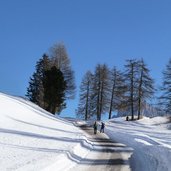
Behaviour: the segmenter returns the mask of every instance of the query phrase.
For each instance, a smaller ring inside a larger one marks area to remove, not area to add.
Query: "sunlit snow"
[[[87,156],[90,156],[92,161],[97,157],[93,150],[97,151],[102,148],[109,148],[110,151],[114,150],[113,156],[114,154],[116,159],[119,151],[123,159],[128,161],[125,166],[120,169],[122,170],[126,169],[136,171],[168,171],[171,167],[171,126],[169,118],[164,117],[148,118],[143,118],[142,120],[133,122],[129,121],[125,121],[125,118],[116,118],[105,122],[105,133],[108,135],[98,133],[98,135],[91,135],[91,128],[88,136],[83,130],[79,129],[78,125],[86,124],[86,122],[75,120],[68,120],[52,115],[29,101],[19,97],[11,96],[1,93],[0,94],[0,153],[1,151],[0,160],[0,170],[4,171],[9,170],[26,171],[30,170],[57,171],[73,170],[79,170],[80,166],[79,165],[80,161],[86,159]],[[105,143],[104,142],[103,147],[92,141],[92,138],[97,139],[95,138],[101,135],[112,140],[117,148],[112,147],[115,145],[109,145],[105,147]],[[105,158],[105,155],[100,157]]]

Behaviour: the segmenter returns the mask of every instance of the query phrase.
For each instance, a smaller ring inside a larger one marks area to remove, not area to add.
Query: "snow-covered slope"
[[[81,148],[80,144],[85,142],[83,137],[81,131],[70,122],[60,118],[53,116],[49,113],[30,102],[22,98],[18,97],[11,96],[1,93],[0,94],[0,171],[11,170],[19,170],[23,171],[32,170],[54,170],[53,167],[57,170],[66,170],[65,168],[74,164],[72,156],[76,153],[76,149]],[[82,150],[78,150],[82,156],[87,152]]]
[[[143,118],[142,120],[131,122],[133,121],[125,121],[125,118],[116,118],[111,120],[106,123],[107,129],[107,134],[114,140],[123,143],[129,147],[132,148],[132,154],[130,159],[131,167],[133,171],[170,171],[171,169],[171,125],[170,120],[169,118],[161,117],[156,117],[151,119],[149,118]]]
[[[14,170],[21,171],[37,171],[41,170],[44,171],[64,171],[68,170],[74,166],[77,168],[77,164],[79,165],[81,160],[88,154],[88,152],[93,150],[91,143],[83,131],[82,131],[72,124],[85,124],[85,122],[73,120],[66,120],[52,115],[46,111],[40,108],[36,105],[22,98],[11,96],[1,93],[0,94],[0,171]],[[129,151],[120,149],[121,153],[128,157],[127,153],[131,154],[129,160],[131,171],[170,171],[171,165],[171,125],[169,122],[168,118],[161,117],[157,117],[152,119],[146,118],[139,121],[132,122],[130,121],[125,121],[125,118],[117,118],[107,121],[105,131],[111,139],[125,145]]]

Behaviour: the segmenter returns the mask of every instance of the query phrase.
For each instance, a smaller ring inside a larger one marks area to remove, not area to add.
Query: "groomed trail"
[[[131,153],[129,148],[123,144],[116,142],[111,141],[109,138],[105,133],[101,133],[98,131],[96,135],[95,133],[94,135],[92,126],[89,126],[85,124],[86,125],[76,125],[79,126],[81,130],[82,129],[87,139],[92,145],[92,147],[86,156],[79,161],[74,167],[69,170],[72,171],[96,171],[94,170],[103,171],[130,171],[129,160]]]

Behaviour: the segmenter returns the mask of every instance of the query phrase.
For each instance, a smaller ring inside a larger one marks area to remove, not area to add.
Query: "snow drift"
[[[170,118],[164,117],[159,117],[151,118],[144,117],[143,119],[136,121],[125,121],[125,117],[123,118],[117,118],[110,120],[106,123],[107,127],[107,133],[113,140],[118,141],[125,144],[129,147],[132,148],[133,152],[130,158],[130,166],[133,171],[170,171],[171,167],[171,132],[169,129],[171,125],[170,120]]]
[[[52,171],[56,170],[61,171],[65,171],[71,168],[77,168],[77,164],[91,151],[93,150],[92,144],[86,136],[85,133],[73,124],[85,124],[85,122],[76,122],[76,120],[67,120],[54,116],[36,105],[20,97],[11,96],[1,93],[0,94],[0,149],[1,153],[0,158],[0,170],[4,171],[8,170],[17,171],[35,171],[39,170],[46,171]],[[156,117],[152,119],[148,118],[133,122],[129,121],[125,121],[125,118],[117,118],[107,121],[106,123],[105,133],[114,141],[124,144],[131,150],[131,154],[129,160],[131,171],[169,171],[171,167],[171,127],[170,118],[160,117]]]
[[[82,148],[82,144],[86,144],[86,140],[81,131],[70,122],[52,115],[46,111],[42,109],[36,105],[22,98],[18,97],[11,96],[1,93],[0,94],[0,149],[1,153],[0,158],[0,170],[41,170],[58,170],[66,170],[74,164],[75,157],[74,159],[73,155],[77,156],[77,151],[81,152],[81,156],[84,156],[87,152],[87,148]]]

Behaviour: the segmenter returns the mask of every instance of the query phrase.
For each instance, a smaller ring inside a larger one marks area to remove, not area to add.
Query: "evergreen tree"
[[[50,59],[47,55],[43,55],[43,58],[38,61],[36,65],[36,70],[33,75],[30,79],[29,83],[29,87],[27,88],[27,92],[26,96],[33,102],[39,105],[39,106],[52,112],[57,111],[59,114],[62,109],[66,107],[66,104],[62,102],[59,98],[58,100],[59,104],[56,104],[56,110],[53,103],[53,105],[49,104],[50,103],[48,94],[50,94],[51,90],[50,92],[48,91],[46,86],[44,85],[48,85],[51,84],[46,81],[47,77],[49,82],[50,81],[51,81],[49,74],[56,74],[50,70],[55,66],[61,72],[64,79],[64,85],[65,85],[63,97],[66,97],[62,100],[66,99],[69,99],[74,98],[75,92],[74,72],[71,68],[70,63],[65,47],[63,44],[56,44],[51,48],[50,55]],[[46,80],[45,77],[45,72],[46,73]],[[44,88],[46,87],[46,91]],[[60,75],[56,75],[59,76],[60,78]]]
[[[29,87],[27,89],[27,93],[26,95],[30,100],[31,101],[35,103],[40,106],[40,107],[45,108],[44,95],[43,83],[44,73],[50,66],[49,67],[50,62],[48,57],[45,53],[40,60],[39,58],[39,60],[36,64],[36,71],[35,71],[30,79],[29,83]]]
[[[36,104],[38,104],[38,97],[37,99],[38,95],[38,86],[39,84],[35,71],[32,76],[31,78],[30,76],[29,87],[27,89],[27,94],[26,95],[29,99],[31,101]]]
[[[171,59],[169,59],[169,61],[167,65],[166,66],[165,70],[163,72],[163,80],[162,84],[161,89],[162,94],[159,99],[160,99],[160,106],[161,104],[164,108],[164,110],[165,112],[170,114],[171,112]]]
[[[86,120],[90,118],[91,116],[92,118],[92,97],[91,99],[92,93],[92,88],[93,74],[89,71],[88,70],[82,80],[80,87],[80,96],[78,110],[77,112],[78,116],[84,116],[85,121]]]
[[[73,99],[75,95],[75,90],[76,88],[75,83],[74,72],[71,67],[70,60],[69,58],[65,47],[64,44],[60,43],[59,44],[55,44],[50,50],[51,61],[52,65],[57,67],[57,69],[61,69],[60,70],[63,74],[64,78],[66,82],[66,86],[65,95],[67,99]]]
[[[57,112],[59,114],[64,107],[65,109],[65,95],[66,83],[63,76],[63,73],[58,69],[54,66],[49,70],[45,71],[44,76],[43,84],[44,90],[44,100],[47,104],[47,108],[45,109],[54,114]]]

